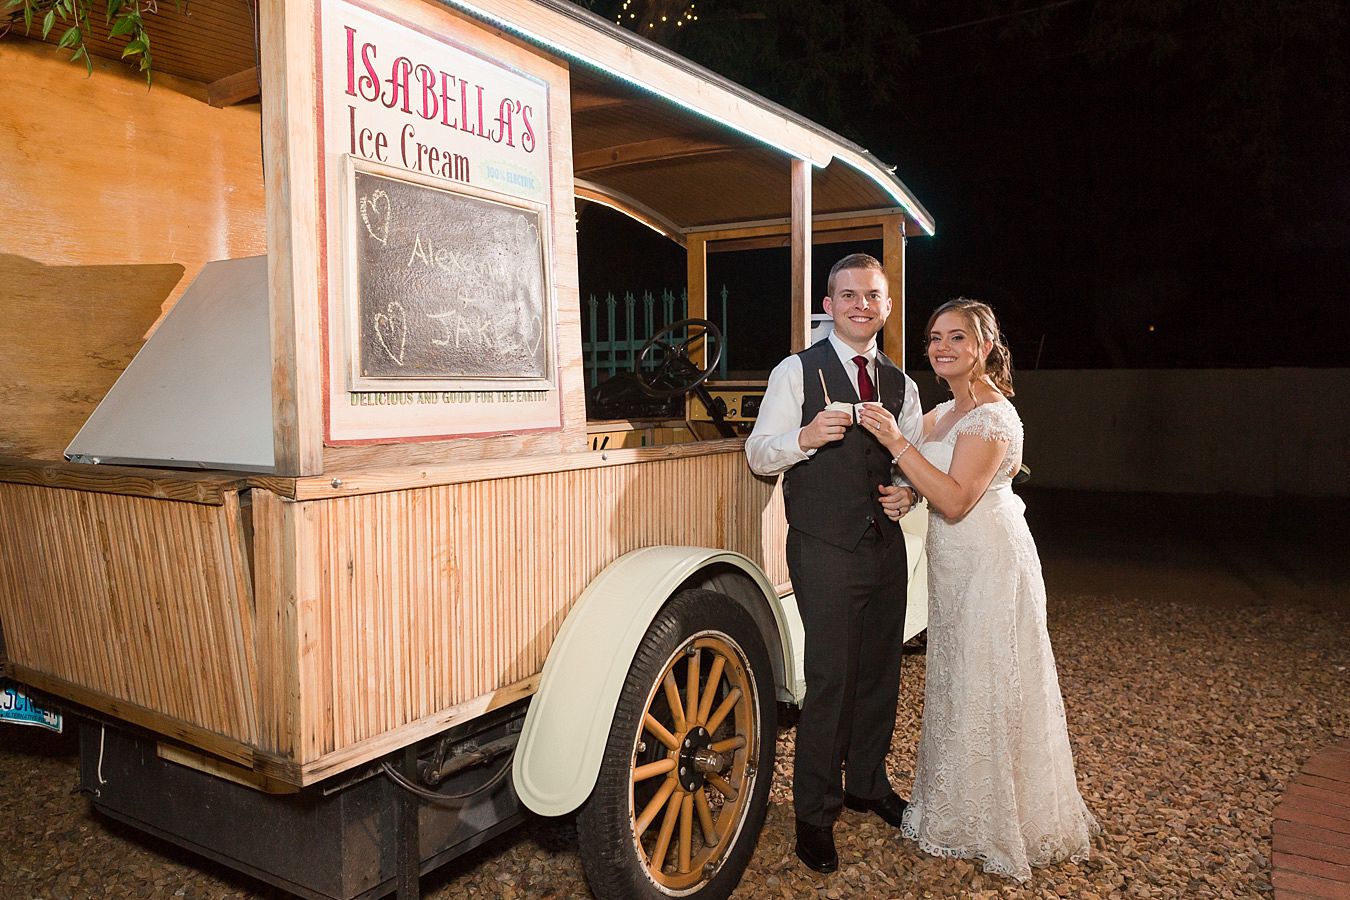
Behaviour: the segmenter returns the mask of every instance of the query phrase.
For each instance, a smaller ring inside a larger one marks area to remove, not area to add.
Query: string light
[[[696,22],[699,18],[696,12],[696,3],[690,3],[678,12],[670,11],[667,3],[653,0],[647,4],[648,11],[639,19],[637,12],[641,4],[636,4],[631,0],[624,0],[614,22],[622,25],[624,21],[624,14],[627,13],[627,20],[632,28],[637,29],[645,25],[650,30],[654,30],[658,27],[665,28],[673,23],[678,28],[682,28],[684,24]],[[660,11],[665,8],[665,12]]]

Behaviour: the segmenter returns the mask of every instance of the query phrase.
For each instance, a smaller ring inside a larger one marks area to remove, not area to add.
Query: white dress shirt
[[[772,370],[752,433],[746,440],[745,449],[750,468],[759,475],[776,475],[813,456],[816,450],[804,451],[799,444],[799,434],[804,426],[801,420],[803,397],[803,370],[798,354],[790,354]],[[923,415],[917,384],[904,372],[905,396],[899,423],[901,433],[913,443],[919,443],[923,432]],[[831,332],[827,337],[857,390],[858,367],[852,361],[855,356],[862,355],[868,359],[868,370],[874,385],[878,385],[875,341],[860,355]],[[906,484],[901,478],[897,483]]]

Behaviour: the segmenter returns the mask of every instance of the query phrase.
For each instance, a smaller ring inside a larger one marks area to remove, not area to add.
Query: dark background
[[[1060,0],[1046,3],[1009,0],[815,0],[664,2],[593,0],[589,7],[855,140],[890,164],[937,220],[937,235],[909,241],[906,333],[917,335],[934,305],[959,294],[984,299],[998,310],[1019,368],[1346,366],[1350,321],[1350,178],[1345,54],[1350,3],[1283,0]],[[727,284],[734,302],[729,328],[736,369],[768,368],[787,347],[787,322],[763,313],[780,307],[787,290],[786,251],[711,256],[710,290]],[[582,215],[583,292],[684,284],[683,252],[638,226],[621,232],[636,248],[616,270],[607,213],[591,208]],[[830,262],[853,247],[837,245],[819,250],[813,267],[821,286]],[[618,287],[587,276],[605,269]],[[654,273],[643,280],[627,271],[643,265]],[[922,367],[916,342],[909,354],[911,367]]]

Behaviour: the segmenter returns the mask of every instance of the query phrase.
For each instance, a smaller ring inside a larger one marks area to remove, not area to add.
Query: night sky
[[[1323,2],[1138,0],[1033,2],[1002,0],[784,0],[758,3],[703,0],[696,28],[658,37],[678,51],[850,137],[889,163],[937,219],[937,236],[909,241],[907,327],[917,337],[931,308],[955,295],[975,296],[996,306],[1020,368],[1349,366],[1350,302],[1350,150],[1345,53],[1350,4]],[[712,284],[728,283],[733,298],[786,291],[786,254],[763,253],[713,256]],[[759,311],[730,321],[734,368],[768,368],[786,347],[787,322],[766,319]],[[660,238],[647,254],[655,280],[683,284],[683,252],[659,247]],[[599,270],[586,231],[602,215],[588,210],[582,217],[582,290],[614,289],[587,276]],[[814,267],[821,282],[831,261],[850,247],[833,246],[818,251]],[[652,15],[688,4],[649,3]]]

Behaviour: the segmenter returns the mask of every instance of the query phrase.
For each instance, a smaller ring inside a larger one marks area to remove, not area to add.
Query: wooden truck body
[[[753,845],[772,768],[774,704],[802,699],[800,631],[786,568],[781,486],[749,472],[742,450],[764,382],[709,382],[671,419],[587,420],[576,236],[578,203],[602,203],[641,221],[687,249],[689,316],[707,319],[707,256],[722,249],[792,247],[792,351],[805,345],[810,319],[810,246],[825,241],[879,240],[896,307],[883,339],[901,361],[905,235],[932,233],[932,219],[887,168],[857,146],[562,0],[261,0],[195,0],[184,13],[160,7],[153,88],[118,68],[116,45],[90,39],[96,73],[87,80],[42,41],[0,38],[6,166],[0,175],[12,215],[0,261],[8,328],[0,409],[0,624],[5,674],[82,723],[82,781],[99,809],[308,897],[414,896],[417,875],[536,812],[558,815],[583,807],[583,842],[628,822],[630,851],[617,872],[591,873],[598,894],[718,896],[731,889]],[[910,516],[910,635],[924,626],[923,515]],[[634,660],[653,651],[656,624],[693,623],[649,672]],[[691,783],[672,771],[687,761],[703,774]]]

